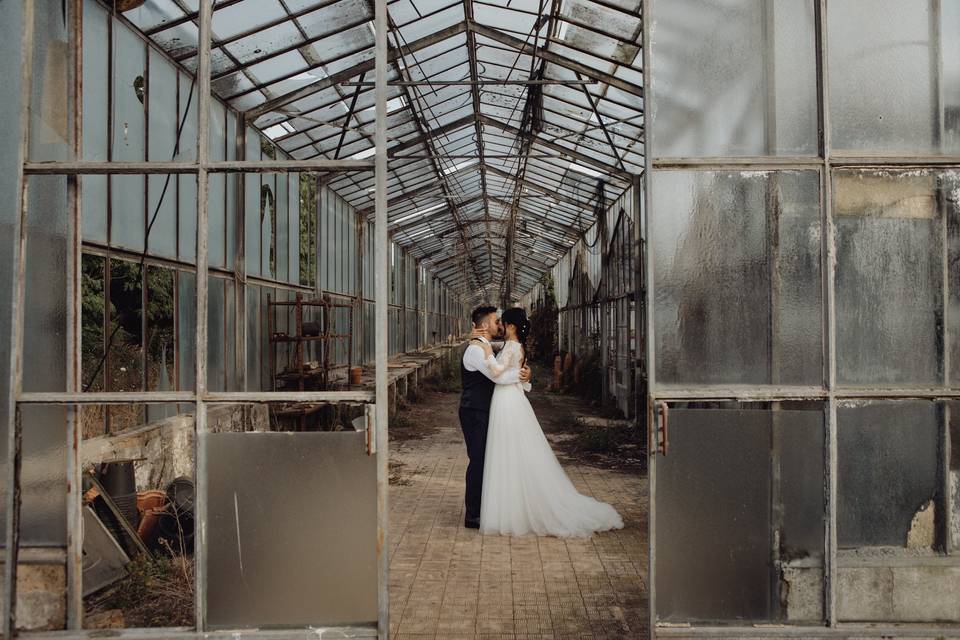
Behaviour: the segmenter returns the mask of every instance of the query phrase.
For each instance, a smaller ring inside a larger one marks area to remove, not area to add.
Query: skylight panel
[[[448,175],[458,171],[469,166],[474,165],[479,163],[479,159],[475,158],[474,159],[464,160],[442,170],[444,175]]]
[[[392,221],[392,224],[398,224],[421,216],[425,214],[443,207],[447,204],[442,202],[435,205],[421,209],[406,215],[396,220]]]
[[[569,169],[591,177],[601,177],[604,175],[602,173],[596,170],[591,168],[575,162],[570,162]]]
[[[283,122],[276,125],[274,125],[264,130],[263,133],[273,140],[296,131],[288,122]]]
[[[359,160],[367,158],[375,154],[376,152],[376,147],[371,147],[371,148],[361,151],[351,156],[351,159]]]

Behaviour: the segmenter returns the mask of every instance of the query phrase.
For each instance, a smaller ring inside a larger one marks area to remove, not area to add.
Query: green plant
[[[543,281],[544,295],[542,302],[534,307],[530,315],[531,329],[527,344],[528,357],[533,361],[542,362],[549,365],[556,353],[557,349],[559,313],[556,300],[554,282],[552,276],[548,273]]]

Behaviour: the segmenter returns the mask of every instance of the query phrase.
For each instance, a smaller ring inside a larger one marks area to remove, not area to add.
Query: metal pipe
[[[481,79],[477,80],[468,80],[446,81],[437,80],[403,81],[391,81],[387,86],[475,86],[498,85],[544,85],[577,86],[598,84],[596,80],[532,80]],[[340,86],[372,86],[376,83],[359,81],[361,82],[342,82]]]

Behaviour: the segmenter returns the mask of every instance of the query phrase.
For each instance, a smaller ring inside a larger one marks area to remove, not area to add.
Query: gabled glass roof
[[[516,298],[525,292],[595,223],[597,206],[609,207],[643,169],[644,135],[640,0],[394,0],[389,2],[388,185],[390,231],[392,238],[467,298],[504,290],[510,229],[514,229],[514,269],[510,289]],[[293,158],[363,158],[374,154],[374,37],[372,0],[219,0],[213,13],[212,88],[218,96],[242,113]],[[149,0],[124,15],[188,70],[196,66],[196,0]],[[336,173],[328,184],[362,213],[373,216],[373,175],[369,173]]]

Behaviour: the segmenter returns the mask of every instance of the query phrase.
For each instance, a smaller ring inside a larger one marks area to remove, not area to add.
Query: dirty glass
[[[307,433],[213,433],[205,435],[208,464],[206,470],[209,493],[207,521],[207,594],[208,622],[212,628],[299,626],[374,622],[377,618],[377,571],[375,549],[377,542],[376,487],[376,457],[366,455],[364,432]],[[297,523],[293,526],[280,529],[276,523]]]
[[[957,569],[940,562],[946,534],[944,508],[949,504],[942,492],[945,404],[928,401],[875,401],[843,404],[838,408],[838,554],[839,574],[837,598],[838,619],[849,621],[960,622],[960,605],[955,596]]]
[[[177,273],[178,303],[177,307],[178,321],[177,330],[181,338],[178,341],[178,356],[179,390],[190,391],[195,390],[196,372],[196,342],[195,338],[197,327],[196,288],[196,275],[192,273],[181,271]]]
[[[818,621],[822,619],[823,507],[823,413],[820,407],[770,410],[746,409],[730,404],[698,409],[672,408],[669,412],[669,448],[667,454],[658,458],[656,468],[656,616],[661,621],[741,622],[750,621]]]
[[[935,385],[943,381],[943,345],[942,338],[944,290],[943,267],[944,217],[949,209],[955,219],[957,202],[951,199],[956,178],[933,171],[848,170],[834,172],[834,216],[836,227],[836,255],[837,377],[841,384]]]
[[[921,401],[881,401],[842,405],[838,410],[838,544],[841,549],[855,549],[863,547],[894,547],[931,550],[938,540],[935,524],[939,489],[938,476],[940,413],[937,403]]]
[[[70,90],[71,70],[69,26],[72,15],[68,16],[66,6],[60,11],[34,11],[34,44],[31,81],[32,85],[28,158],[33,161],[69,160],[73,157],[72,144],[73,128],[71,115],[74,105]],[[18,58],[15,63],[9,65],[5,74],[18,73],[21,67],[21,62]]]
[[[23,391],[66,391],[66,343],[67,321],[66,295],[67,281],[67,225],[66,178],[62,176],[30,176],[28,183],[27,219],[25,261],[24,308],[17,310],[23,314]]]
[[[828,60],[832,141],[835,152],[843,151],[901,155],[960,154],[960,50],[956,36],[960,29],[960,5],[938,0],[852,0],[829,4],[827,15],[829,25]]]
[[[749,156],[766,155],[815,155],[817,151],[817,112],[815,68],[814,2],[793,0],[674,0],[652,3],[652,66],[655,101],[651,106],[653,154],[658,157]]]
[[[83,129],[82,156],[85,160],[104,161],[108,159],[108,38],[108,16],[102,7],[95,3],[84,4],[83,19],[84,43],[82,64],[83,72],[82,101],[83,105],[82,124]],[[82,192],[82,239],[107,244],[107,176],[85,176],[81,178]]]
[[[819,186],[816,172],[718,172],[671,171],[654,174],[654,205],[661,214],[653,225],[652,239],[656,293],[655,321],[657,376],[660,384],[820,384],[822,377]]]
[[[949,476],[952,495],[947,499],[951,513],[951,552],[955,554],[960,553],[960,402],[952,401],[947,403],[947,409],[949,430],[950,450],[947,458],[948,462]]]
[[[54,406],[22,406],[23,452],[21,475],[22,504],[21,509],[21,545],[61,546],[66,544],[66,445],[67,441],[66,422],[66,408]]]
[[[223,391],[225,383],[225,304],[224,279],[211,276],[208,279],[208,339],[207,343],[208,351],[208,375],[207,384],[209,391]]]

